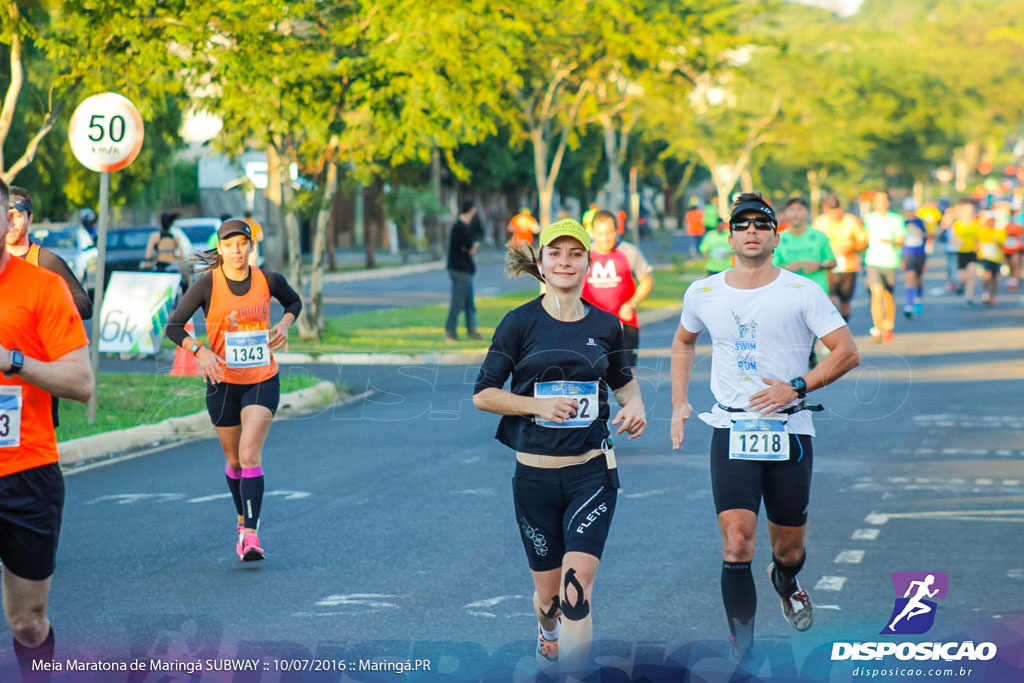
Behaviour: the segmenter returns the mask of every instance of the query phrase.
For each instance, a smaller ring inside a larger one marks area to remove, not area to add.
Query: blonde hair
[[[538,257],[531,244],[524,243],[522,244],[510,244],[506,252],[504,273],[509,277],[518,278],[524,275],[530,275],[541,282],[545,282],[538,266]]]

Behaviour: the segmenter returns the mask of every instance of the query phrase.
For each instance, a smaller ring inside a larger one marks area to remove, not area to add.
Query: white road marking
[[[341,606],[368,607],[374,609],[386,609],[397,608],[397,605],[388,600],[399,598],[400,596],[388,594],[358,594],[334,594],[318,601],[315,604],[322,607],[337,607]]]
[[[817,605],[817,604],[813,606],[815,610],[830,610],[841,611],[841,607],[837,605]]]
[[[856,529],[851,537],[852,540],[874,540],[878,537],[880,530],[876,528],[870,529]]]
[[[867,523],[877,525],[881,525],[885,524],[889,520],[889,516],[873,512],[866,516],[864,521]]]
[[[648,497],[658,495],[666,492],[662,489],[658,489],[656,490],[627,494],[624,496],[631,499]]]
[[[1024,509],[1016,509],[1014,510],[970,510],[948,511],[929,511],[905,513],[890,513],[884,516],[888,518],[911,519],[927,519],[932,520],[943,519],[963,521],[984,521],[1018,523],[1024,523]]]
[[[480,600],[472,602],[464,606],[464,609],[473,609],[493,607],[507,600],[526,599],[528,596],[520,595],[505,595]]]
[[[232,497],[232,493],[228,492],[226,493],[216,494],[208,496],[199,497],[191,499],[186,502],[193,503],[199,503],[206,502],[228,498]]]
[[[473,456],[473,457],[463,460],[463,464],[472,464],[480,460],[482,458],[479,456]]]
[[[856,564],[861,562],[865,553],[863,550],[842,550],[836,557],[834,561],[835,563]]]
[[[179,493],[140,493],[136,494],[115,494],[102,496],[87,502],[86,504],[94,504],[104,502],[110,502],[121,505],[138,503],[142,501],[164,503],[179,500],[185,497],[185,494]]]
[[[822,576],[815,586],[815,590],[834,591],[841,591],[848,577],[830,576]]]
[[[495,495],[494,490],[487,488],[481,489],[470,489],[454,490],[449,493],[456,495],[490,496]]]
[[[987,478],[979,478],[975,480],[975,485],[990,485],[994,484],[994,480]]]

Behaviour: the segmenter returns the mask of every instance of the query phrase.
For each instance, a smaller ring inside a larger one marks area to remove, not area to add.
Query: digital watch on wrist
[[[194,356],[198,356],[198,351],[203,347],[198,342],[194,342],[189,348],[189,350]]]
[[[20,350],[12,349],[9,351],[10,361],[10,367],[4,374],[10,378],[19,372],[23,368],[25,360],[24,354]]]
[[[789,382],[791,386],[797,394],[798,398],[802,399],[806,398],[807,390],[807,385],[805,381],[802,377],[796,377]]]

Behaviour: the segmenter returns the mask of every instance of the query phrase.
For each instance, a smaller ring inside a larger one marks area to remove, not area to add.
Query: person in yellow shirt
[[[981,298],[982,303],[991,306],[995,306],[998,287],[998,280],[1003,258],[1003,244],[1006,238],[1006,229],[996,227],[994,215],[990,211],[986,211],[980,216],[976,240],[977,255],[982,277],[983,287]]]
[[[831,193],[822,202],[824,213],[816,218],[813,223],[813,228],[822,232],[827,236],[836,259],[836,265],[828,274],[828,291],[833,302],[837,307],[845,321],[850,319],[851,301],[855,290],[856,278],[860,265],[860,256],[867,247],[868,241],[867,231],[857,218],[843,210],[839,197]]]
[[[965,295],[964,306],[970,308],[974,306],[974,292],[976,284],[976,266],[977,256],[976,249],[979,226],[976,221],[976,207],[973,200],[965,198],[959,201],[955,210],[956,219],[950,235],[951,247],[956,247],[958,262],[959,287],[956,293]]]

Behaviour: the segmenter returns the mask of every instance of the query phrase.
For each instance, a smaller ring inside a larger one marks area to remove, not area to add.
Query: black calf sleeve
[[[796,563],[792,565],[786,565],[773,553],[774,570],[772,574],[772,582],[774,587],[780,596],[787,597],[793,594],[797,588],[795,577],[803,567],[806,560],[806,553],[805,551],[800,560]]]
[[[756,590],[751,570],[751,562],[738,562],[732,563],[723,561],[721,576],[721,586],[723,601],[731,633],[740,649],[746,649],[752,639],[754,619],[756,611]]]

